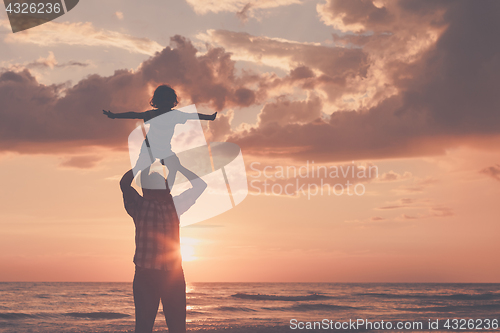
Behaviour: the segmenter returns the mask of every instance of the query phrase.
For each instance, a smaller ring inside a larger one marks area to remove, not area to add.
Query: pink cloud
[[[374,94],[370,95],[368,86],[367,99],[373,99],[359,108],[331,110],[332,105],[339,107],[339,98],[344,99],[349,96],[351,83],[341,84],[337,95],[328,95],[335,86],[320,82],[322,77],[317,75],[311,87],[325,91],[329,98],[323,101],[322,113],[331,114],[330,119],[318,119],[304,124],[288,123],[263,123],[257,127],[247,128],[234,134],[228,139],[241,145],[246,152],[261,156],[279,151],[293,153],[294,158],[336,161],[340,160],[423,156],[442,154],[449,148],[467,144],[477,138],[496,137],[500,135],[500,117],[497,94],[500,89],[500,82],[497,78],[500,71],[500,47],[498,43],[482,42],[496,39],[496,30],[500,29],[500,24],[494,14],[500,10],[500,3],[490,2],[478,6],[470,2],[426,3],[392,2],[386,6],[393,6],[394,20],[380,20],[367,14],[364,2],[331,1],[327,3],[346,6],[345,12],[355,23],[357,18],[368,29],[376,29],[372,36],[363,36],[363,51],[369,54],[369,67],[367,71],[367,81],[374,84]],[[374,12],[380,9],[366,1]],[[352,95],[353,106],[356,106],[356,95]],[[384,86],[390,93],[384,93]],[[263,56],[270,51],[264,50]]]
[[[86,169],[93,168],[97,163],[103,159],[103,157],[101,156],[87,155],[83,155],[81,156],[76,156],[70,157],[61,162],[60,166],[69,168]]]
[[[33,29],[26,30],[15,34],[8,34],[5,40],[8,43],[27,43],[42,46],[51,46],[60,44],[69,45],[78,45],[121,48],[130,52],[153,55],[157,52],[162,50],[163,46],[147,38],[141,38],[113,31],[101,29],[96,29],[91,22],[77,22],[73,23],[65,22],[60,23],[56,22],[49,22]]]
[[[245,77],[234,75],[234,64],[229,54],[220,49],[213,49],[201,56],[190,42],[179,35],[171,39],[173,47],[168,47],[143,63],[137,71],[117,70],[113,75],[105,77],[95,74],[85,78],[69,89],[65,84],[47,86],[39,83],[31,74],[28,69],[16,72],[7,70],[0,73],[0,98],[3,102],[2,107],[2,122],[0,122],[0,150],[33,153],[65,151],[92,145],[116,148],[124,148],[128,134],[135,125],[135,121],[114,121],[102,116],[102,109],[120,112],[133,110],[144,111],[151,108],[148,103],[151,96],[151,89],[162,83],[168,83],[178,90],[183,104],[196,103],[204,103],[219,111],[227,106],[246,106],[255,102],[255,92],[245,87]]]
[[[223,0],[215,1],[193,0],[187,0],[188,4],[192,7],[195,12],[199,14],[205,14],[211,12],[217,13],[220,12],[231,12],[243,14],[251,10],[260,9],[274,8],[287,5],[301,3],[301,0],[261,0],[253,2],[249,2],[248,0]]]

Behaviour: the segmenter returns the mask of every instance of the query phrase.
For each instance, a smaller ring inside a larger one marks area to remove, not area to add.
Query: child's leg
[[[167,180],[170,190],[173,186],[175,181],[176,173],[178,172],[184,175],[189,181],[199,178],[197,175],[188,169],[181,165],[179,158],[174,154],[166,159],[162,160],[162,164],[166,166],[169,172]]]
[[[136,176],[138,172],[144,170],[151,165],[154,161],[155,160],[152,160],[145,141],[144,141],[141,147],[140,153],[135,165],[132,170],[133,170],[134,177],[135,176]]]
[[[168,170],[167,183],[171,190],[175,182],[176,175],[178,170],[181,166],[178,157],[174,154],[165,159],[162,159],[161,162]]]

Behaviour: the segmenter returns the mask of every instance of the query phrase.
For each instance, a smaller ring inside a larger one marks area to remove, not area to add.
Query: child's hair
[[[178,103],[177,95],[174,89],[167,85],[159,85],[156,89],[150,101],[150,105],[155,108],[166,107],[171,108],[175,107]]]

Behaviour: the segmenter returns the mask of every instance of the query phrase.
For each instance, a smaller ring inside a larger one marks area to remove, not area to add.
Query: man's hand
[[[115,117],[114,113],[113,113],[110,111],[103,110],[103,114],[107,116],[108,118],[115,119]]]

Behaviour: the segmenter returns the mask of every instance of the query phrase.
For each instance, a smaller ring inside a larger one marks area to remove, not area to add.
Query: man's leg
[[[133,283],[133,290],[136,320],[135,333],[151,333],[153,328],[158,309],[160,298],[160,292],[158,284],[158,278],[157,274],[153,274],[155,270],[143,269],[136,267],[136,270]]]
[[[182,267],[177,270],[166,272],[164,284],[164,290],[162,290],[161,301],[162,299],[163,310],[167,324],[169,333],[186,333],[186,286]]]

